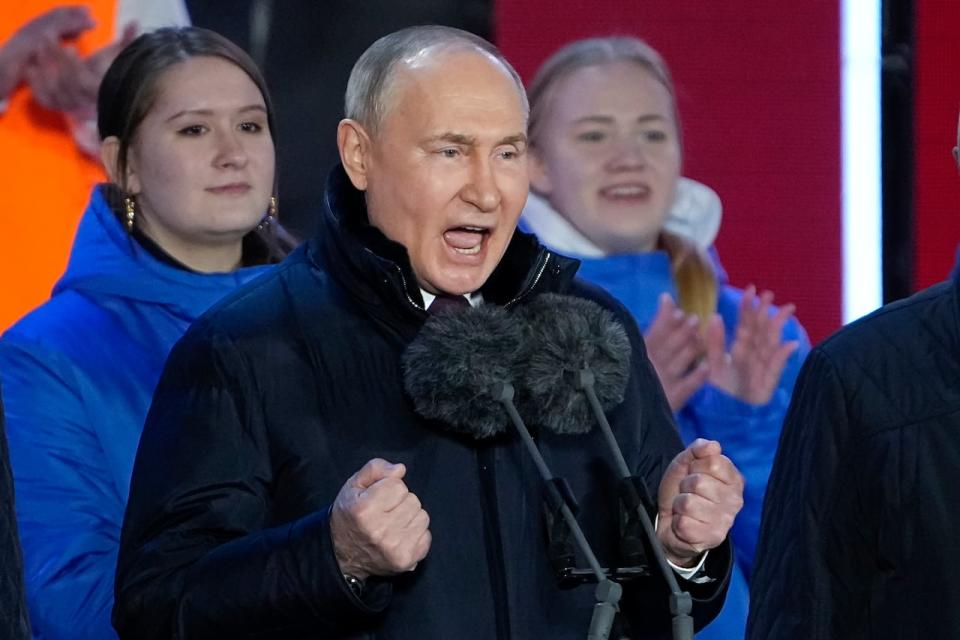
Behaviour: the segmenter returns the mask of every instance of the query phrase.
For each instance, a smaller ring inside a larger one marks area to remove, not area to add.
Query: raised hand
[[[719,442],[697,439],[674,458],[662,478],[658,494],[658,515],[657,534],[670,561],[679,566],[693,566],[700,554],[721,544],[725,538],[743,504],[744,479],[730,460],[723,455]]]
[[[770,310],[774,297],[772,292],[764,291],[758,298],[755,287],[751,285],[744,291],[739,310],[739,318],[734,340],[728,353],[725,348],[724,325],[719,315],[715,315],[709,320],[706,334],[707,356],[710,384],[749,404],[762,405],[768,403],[779,382],[787,360],[798,347],[798,341],[781,342],[782,331],[785,323],[793,314],[796,308],[791,304],[784,305],[771,315]]]
[[[73,47],[67,46],[46,48],[36,54],[31,62],[25,69],[24,76],[31,89],[34,101],[45,108],[65,112],[95,112],[97,92],[101,78],[92,71]]]
[[[382,459],[376,458],[369,461],[343,485],[333,504],[330,523],[335,555],[342,572],[363,579],[372,576],[387,576],[414,570],[430,549],[429,515],[422,507],[420,501],[407,487],[402,479],[407,471],[403,464],[392,464]]]
[[[705,348],[697,316],[686,313],[677,306],[669,294],[665,293],[660,295],[658,311],[644,337],[648,356],[655,369],[671,408],[675,412],[680,410],[691,396],[706,382],[709,372],[707,363],[700,360]]]
[[[82,6],[62,6],[47,11],[21,26],[0,50],[0,100],[9,95],[24,78],[29,66],[36,62],[36,57],[60,48],[62,39],[70,39],[93,27],[94,23],[87,8]]]

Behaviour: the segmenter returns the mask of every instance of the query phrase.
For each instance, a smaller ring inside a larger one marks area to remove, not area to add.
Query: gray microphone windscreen
[[[624,328],[609,311],[587,299],[557,294],[541,294],[516,309],[525,323],[526,343],[521,408],[530,421],[561,434],[587,433],[592,428],[596,420],[585,395],[578,385],[578,373],[587,365],[595,377],[594,389],[605,412],[622,402],[630,371],[631,344]]]
[[[503,433],[509,425],[509,416],[490,392],[497,383],[514,382],[524,336],[520,320],[499,306],[483,304],[460,312],[431,316],[402,355],[405,388],[419,414],[427,418],[440,421],[449,430],[481,439]]]

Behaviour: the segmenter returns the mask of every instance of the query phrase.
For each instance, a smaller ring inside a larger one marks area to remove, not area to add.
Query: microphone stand
[[[674,640],[689,640],[693,639],[692,600],[690,594],[680,589],[675,573],[669,565],[652,523],[641,499],[641,492],[647,494],[646,488],[642,480],[631,473],[604,413],[595,391],[595,376],[588,365],[578,372],[577,384],[585,393],[609,448],[613,454],[615,465],[621,477],[628,501],[635,505],[643,528],[650,542],[650,547],[670,590],[670,610],[672,614],[672,630]]]
[[[595,592],[597,603],[594,608],[589,630],[587,636],[588,640],[607,640],[616,614],[619,610],[618,604],[622,593],[622,586],[609,579],[595,556],[578,523],[570,509],[566,499],[556,486],[557,479],[550,471],[517,410],[513,401],[515,388],[509,383],[500,383],[493,386],[492,394],[496,400],[502,404],[534,461],[548,493],[548,499],[552,504],[559,505],[561,514],[572,533],[578,547],[586,559],[598,582]]]

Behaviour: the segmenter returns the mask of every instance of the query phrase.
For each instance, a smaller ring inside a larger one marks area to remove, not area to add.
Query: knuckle
[[[368,520],[371,509],[370,503],[368,501],[360,500],[349,501],[344,507],[344,510],[355,522],[362,523]]]
[[[365,529],[366,536],[370,543],[382,551],[389,550],[390,543],[386,529],[380,527],[375,528]]]
[[[408,492],[405,499],[414,510],[422,510],[422,504],[417,495],[412,492]]]
[[[692,539],[696,533],[696,522],[691,518],[684,515],[675,516],[673,520],[673,526],[675,534],[680,538],[686,540]]]

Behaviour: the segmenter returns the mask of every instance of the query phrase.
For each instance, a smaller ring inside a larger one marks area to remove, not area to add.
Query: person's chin
[[[431,279],[432,288],[440,292],[451,295],[466,295],[478,291],[485,283],[493,269],[487,265],[483,264],[471,266],[445,264],[436,270],[436,276]]]

